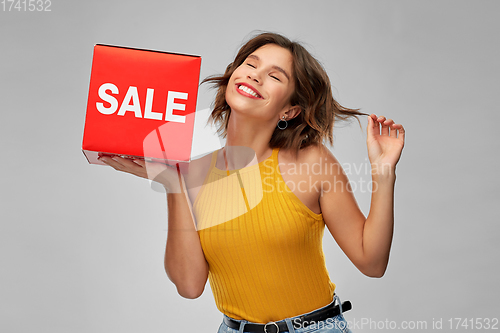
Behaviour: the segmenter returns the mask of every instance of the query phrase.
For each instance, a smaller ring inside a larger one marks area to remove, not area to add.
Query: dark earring
[[[280,119],[277,124],[277,127],[281,130],[282,130],[286,129],[288,124],[286,120],[285,121],[285,116],[282,116],[283,119]]]

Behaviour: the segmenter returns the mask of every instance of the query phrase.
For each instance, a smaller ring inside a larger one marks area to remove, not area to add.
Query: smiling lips
[[[237,91],[241,94],[248,97],[259,99],[263,98],[262,97],[253,87],[248,84],[244,83],[240,83],[242,84],[237,84]]]

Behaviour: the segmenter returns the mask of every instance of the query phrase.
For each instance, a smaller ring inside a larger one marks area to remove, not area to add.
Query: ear
[[[301,107],[297,105],[296,106],[292,106],[284,113],[286,120],[290,120],[296,117],[300,114],[301,110]]]

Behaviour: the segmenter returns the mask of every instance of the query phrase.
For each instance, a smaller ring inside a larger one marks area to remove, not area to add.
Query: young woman
[[[369,216],[365,217],[358,207],[345,174],[332,153],[323,145],[324,140],[331,143],[334,120],[366,115],[356,110],[343,107],[333,99],[329,78],[323,68],[301,45],[277,34],[265,33],[253,38],[244,45],[222,76],[207,78],[204,82],[214,83],[218,90],[211,119],[219,124],[219,133],[228,139],[224,148],[192,162],[184,175],[165,165],[115,157],[101,157],[102,161],[116,169],[160,182],[167,189],[168,211],[168,232],[165,257],[165,270],[181,296],[188,298],[200,297],[209,278],[218,309],[223,313],[223,321],[218,332],[349,332],[342,312],[350,308],[346,303],[342,306],[327,272],[323,255],[322,240],[325,225],[347,256],[362,273],[371,277],[382,277],[387,267],[393,231],[393,199],[395,180],[395,169],[404,145],[404,127],[390,119],[372,114],[368,116],[367,139],[368,154],[372,169],[373,192]]]

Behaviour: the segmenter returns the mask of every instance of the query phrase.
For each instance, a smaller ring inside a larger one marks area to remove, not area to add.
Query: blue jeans
[[[294,328],[294,319],[300,317],[298,316],[284,319],[287,325],[289,333],[353,333],[348,327],[347,321],[344,318],[342,312],[334,317],[325,319],[325,320],[316,322],[305,327]],[[250,322],[244,320],[236,320],[240,322],[240,326],[239,330],[233,329],[228,327],[223,321],[219,328],[218,333],[241,333],[245,332],[244,328],[245,324]],[[339,297],[336,294],[332,303],[341,304]],[[308,313],[307,314],[313,313],[324,308],[322,308]]]

